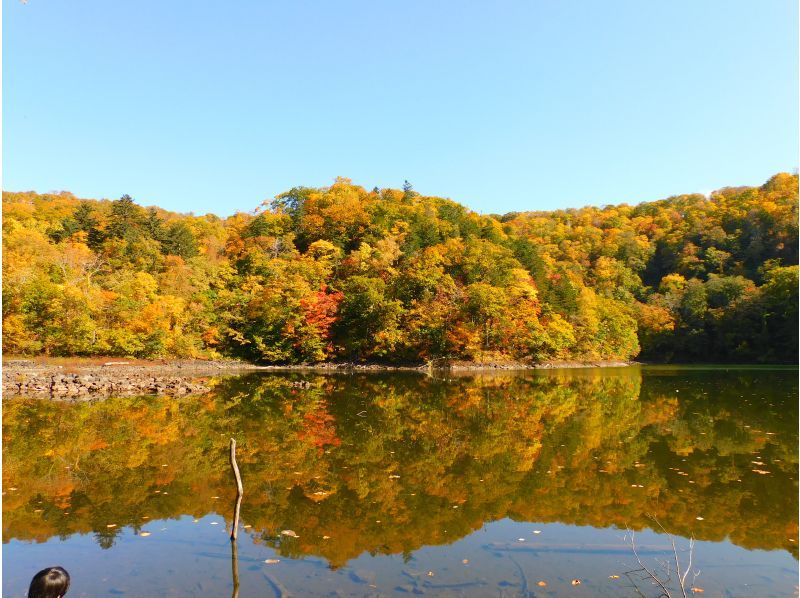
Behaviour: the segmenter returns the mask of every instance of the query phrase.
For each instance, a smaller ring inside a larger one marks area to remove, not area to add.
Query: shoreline
[[[292,364],[259,364],[236,360],[164,359],[89,358],[7,357],[2,360],[3,372],[52,372],[69,373],[102,372],[106,374],[115,374],[133,372],[165,371],[183,374],[198,373],[204,374],[255,371],[340,371],[345,370],[368,371],[420,371],[435,370],[468,371],[520,370],[577,368],[627,367],[640,364],[636,361],[614,360],[605,360],[529,362],[514,361],[502,362],[484,362],[433,360],[426,362],[411,362],[397,363],[332,361],[327,362]]]
[[[615,360],[559,361],[534,363],[526,362],[477,362],[437,360],[426,363],[384,364],[380,363],[328,362],[306,364],[262,365],[233,360],[203,360],[173,359],[153,360],[110,358],[55,358],[49,357],[21,358],[10,356],[2,361],[3,396],[20,396],[72,400],[87,400],[120,396],[165,395],[199,395],[211,391],[215,378],[262,372],[286,373],[335,374],[402,372],[422,374],[445,373],[453,375],[494,374],[541,370],[619,368],[647,365],[640,362]],[[676,364],[650,364],[657,366],[671,367]],[[708,364],[691,364],[700,367]]]
[[[110,358],[52,358],[48,357],[24,358],[8,357],[3,360],[3,394],[82,400],[100,397],[158,394],[176,395],[203,394],[211,390],[209,378],[259,372],[310,372],[325,373],[348,372],[423,372],[438,371],[470,373],[569,368],[628,367],[636,362],[606,361],[528,363],[520,362],[481,363],[457,361],[442,361],[419,364],[395,364],[332,362],[311,364],[261,365],[239,361],[217,360],[149,360]]]

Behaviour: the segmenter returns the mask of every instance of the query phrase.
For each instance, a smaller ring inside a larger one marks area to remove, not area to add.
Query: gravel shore
[[[328,363],[282,366],[261,366],[239,361],[161,360],[130,360],[109,358],[106,362],[100,359],[36,358],[32,359],[6,359],[3,363],[3,392],[5,396],[20,395],[84,400],[96,397],[153,394],[183,395],[204,393],[210,390],[209,381],[211,377],[235,375],[258,371],[364,371],[417,371],[443,370],[464,373],[539,369],[629,366],[630,362],[614,361],[532,363],[482,363],[439,361],[423,364],[391,365],[363,363]]]

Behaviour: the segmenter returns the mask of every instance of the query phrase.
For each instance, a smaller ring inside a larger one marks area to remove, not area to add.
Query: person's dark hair
[[[28,598],[58,598],[65,595],[70,585],[70,577],[67,571],[61,567],[49,567],[38,572],[32,579],[28,592]]]

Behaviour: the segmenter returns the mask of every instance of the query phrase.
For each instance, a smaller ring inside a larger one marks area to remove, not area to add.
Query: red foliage
[[[343,292],[336,292],[328,293],[325,284],[318,291],[309,297],[300,300],[300,304],[303,311],[303,317],[306,324],[317,331],[320,336],[325,339],[329,339],[332,325],[336,322],[339,303],[343,300]]]

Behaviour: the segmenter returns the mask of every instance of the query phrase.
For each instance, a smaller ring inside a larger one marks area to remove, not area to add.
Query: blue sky
[[[82,197],[118,197],[127,192],[140,203],[185,212],[226,214],[254,209],[261,202],[295,185],[325,186],[341,175],[367,187],[400,187],[407,178],[421,194],[446,196],[485,213],[652,200],[683,192],[706,192],[725,185],[760,184],[777,171],[794,171],[798,160],[798,14],[795,0],[561,1],[305,1],[167,2],[161,1],[3,0],[3,188],[7,190],[69,190]]]

